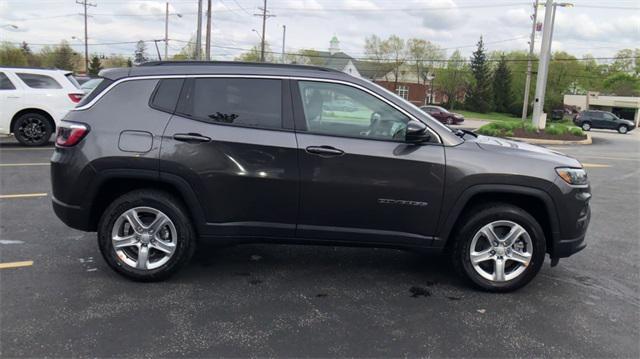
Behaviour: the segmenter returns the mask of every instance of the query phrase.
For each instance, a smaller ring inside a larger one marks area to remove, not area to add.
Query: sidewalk
[[[477,119],[465,119],[465,120],[462,124],[449,126],[453,128],[459,128],[474,131],[486,124],[490,123],[490,121],[483,120]]]

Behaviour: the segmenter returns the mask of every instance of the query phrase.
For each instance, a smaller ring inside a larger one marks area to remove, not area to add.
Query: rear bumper
[[[90,224],[90,215],[89,211],[81,207],[67,204],[58,200],[54,197],[52,197],[52,206],[55,213],[60,220],[68,226],[72,228],[84,231],[91,231]]]

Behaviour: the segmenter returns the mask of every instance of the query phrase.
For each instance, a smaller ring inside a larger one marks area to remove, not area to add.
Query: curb
[[[563,140],[536,139],[526,138],[508,137],[506,138],[513,140],[524,142],[531,144],[542,145],[588,145],[592,144],[592,140],[591,136],[587,132],[587,139],[577,141]]]

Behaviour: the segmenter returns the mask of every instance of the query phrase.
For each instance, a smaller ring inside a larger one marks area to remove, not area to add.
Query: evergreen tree
[[[51,63],[52,61],[52,66],[58,69],[62,69],[66,70],[73,71],[76,63],[77,53],[71,48],[67,42],[63,40],[58,46],[56,46],[51,55],[52,56]]]
[[[100,60],[98,56],[94,55],[91,59],[90,64],[89,62],[88,74],[91,76],[98,76],[98,74],[103,68]]]
[[[491,77],[484,47],[482,36],[481,35],[478,45],[477,50],[472,54],[470,66],[474,82],[471,87],[465,104],[468,110],[484,113],[488,112],[492,109],[491,100]]]
[[[139,65],[148,61],[149,60],[146,53],[146,45],[143,40],[139,40],[136,45],[136,49],[134,53],[134,58],[133,62],[135,65]]]
[[[501,57],[497,67],[494,72],[493,79],[493,98],[494,110],[497,112],[505,113],[509,111],[509,107],[511,104],[511,93],[510,89],[511,83],[511,73],[507,65],[506,57],[502,56]]]

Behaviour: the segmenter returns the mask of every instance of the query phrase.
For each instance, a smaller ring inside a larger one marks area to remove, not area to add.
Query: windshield
[[[397,94],[374,82],[370,82],[379,88],[396,99],[418,110],[418,112],[430,118],[431,122],[428,124],[432,127],[438,127],[446,131],[450,132],[455,133],[455,131],[449,127],[443,124],[435,119],[427,113],[421,110],[418,106],[397,95]]]

